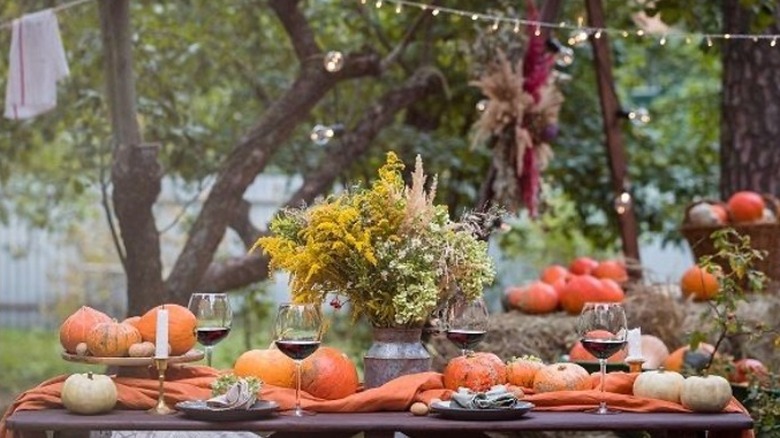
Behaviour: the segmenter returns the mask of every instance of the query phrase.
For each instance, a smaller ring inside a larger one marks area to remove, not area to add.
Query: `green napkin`
[[[455,406],[453,407],[460,407],[466,409],[509,409],[514,407],[517,402],[517,398],[513,393],[509,392],[504,385],[497,385],[485,392],[476,392],[464,387],[459,388],[458,391],[452,394],[451,399]]]

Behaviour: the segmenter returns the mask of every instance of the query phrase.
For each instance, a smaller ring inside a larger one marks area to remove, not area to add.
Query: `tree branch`
[[[249,255],[241,257],[235,257],[219,263],[214,263],[209,266],[199,284],[197,284],[197,289],[207,291],[225,291],[239,288],[268,277],[268,257],[254,253]]]
[[[384,72],[387,68],[400,59],[400,57],[408,46],[414,36],[423,23],[429,22],[431,15],[427,11],[423,11],[418,15],[413,23],[407,30],[402,39],[381,62],[381,68]],[[408,73],[409,68],[403,64],[401,64]]]
[[[216,181],[190,231],[186,242],[168,277],[165,286],[173,302],[186,303],[190,294],[200,283],[208,268],[229,224],[240,209],[243,194],[281,146],[285,143],[298,123],[308,117],[311,110],[339,81],[381,73],[379,57],[372,53],[356,53],[346,56],[344,68],[336,73],[326,72],[321,63],[303,63],[300,73],[287,92],[272,104],[254,127],[238,141],[217,177]],[[288,27],[304,33],[312,31],[307,24],[290,25],[289,23],[306,18],[295,7],[298,1],[271,1],[282,22],[287,22]],[[298,46],[296,50],[306,52],[312,49],[306,41],[313,38],[305,36],[291,36]],[[284,15],[295,15],[294,19]]]
[[[287,201],[286,206],[296,206],[302,203],[309,203],[318,195],[327,189],[348,164],[367,151],[372,141],[382,129],[392,122],[396,113],[436,91],[441,90],[441,81],[439,73],[431,68],[421,68],[400,87],[387,92],[370,108],[352,131],[343,136],[339,147],[333,149],[328,158],[324,160],[316,172],[308,175],[299,190]]]
[[[322,52],[315,39],[314,34],[305,16],[298,6],[300,0],[271,0],[269,3],[270,7],[274,10],[291,40],[293,47],[300,62],[304,63]]]
[[[251,204],[247,201],[242,199],[236,212],[233,218],[229,223],[229,227],[235,231],[241,239],[246,248],[251,248],[255,241],[259,238],[262,233],[258,228],[253,225],[250,219],[250,214]]]

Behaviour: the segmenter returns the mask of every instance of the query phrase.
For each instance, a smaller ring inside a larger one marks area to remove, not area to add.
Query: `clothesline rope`
[[[63,10],[83,4],[89,2],[96,1],[94,0],[75,0],[70,2],[59,5],[52,8],[52,11],[56,13]],[[10,20],[0,24],[0,29],[4,29],[11,28],[14,20]]]

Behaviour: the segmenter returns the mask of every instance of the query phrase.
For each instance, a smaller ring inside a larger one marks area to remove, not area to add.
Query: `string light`
[[[395,11],[398,15],[399,14],[403,11],[402,10],[403,5],[399,3],[396,7]]]
[[[664,45],[666,44],[666,37],[665,35],[660,39],[659,44],[663,46]]]
[[[383,3],[383,0],[377,0],[375,4],[375,6],[377,9],[382,7]]]
[[[333,73],[340,71],[343,67],[344,63],[344,56],[342,52],[338,51],[328,51],[324,57],[323,64],[326,71]]]
[[[478,101],[475,107],[476,107],[477,111],[482,112],[484,112],[487,108],[488,104],[488,100],[486,99],[485,99]]]
[[[513,30],[514,33],[519,33],[520,31],[520,26],[519,22],[515,22],[515,24]]]
[[[626,191],[624,191],[614,199],[614,207],[618,215],[623,215],[628,211],[631,206],[632,202],[632,196]]]
[[[499,20],[496,19],[493,24],[492,26],[492,30],[495,31],[497,31],[499,27],[500,23]]]
[[[432,15],[437,16],[442,13],[463,17],[469,17],[474,21],[483,20],[494,24],[508,23],[514,26],[534,26],[534,36],[541,36],[541,28],[555,29],[581,30],[597,39],[604,34],[622,35],[625,39],[633,33],[641,38],[647,34],[643,29],[631,30],[603,27],[583,27],[583,17],[577,17],[577,25],[569,24],[564,20],[556,23],[514,18],[441,6],[432,9]],[[714,40],[749,40],[757,43],[761,41],[769,41],[771,46],[775,48],[777,38],[780,38],[780,34],[736,34],[730,33],[716,34],[678,31],[674,30],[667,33],[661,39],[665,44],[669,39],[676,38],[682,40],[689,45],[694,38],[700,39],[704,38],[708,46],[712,46]],[[375,4],[379,7],[384,3],[397,5],[396,12],[400,13],[401,6],[415,7],[424,11],[430,8],[427,4],[409,0],[377,0]],[[367,0],[359,0],[361,4],[366,4]]]

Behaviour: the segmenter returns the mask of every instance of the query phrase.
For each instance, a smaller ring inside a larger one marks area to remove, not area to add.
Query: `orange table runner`
[[[307,409],[320,412],[348,412],[403,411],[416,401],[429,402],[435,398],[448,399],[451,391],[444,389],[441,373],[427,372],[398,378],[380,387],[362,391],[342,399],[334,400],[317,399],[301,391],[302,406]],[[621,410],[635,412],[691,412],[680,404],[645,398],[630,396],[636,374],[622,373],[610,373],[607,378],[606,393],[602,395],[597,389],[582,391],[569,391],[535,394],[526,388],[528,394],[524,399],[535,404],[538,411],[581,411],[596,406],[603,397],[611,407]],[[165,388],[166,402],[172,406],[180,401],[210,398],[210,385],[221,372],[205,366],[183,366],[170,369],[166,376]],[[67,376],[60,376],[44,382],[20,395],[0,420],[0,438],[13,438],[12,433],[6,427],[6,418],[18,410],[35,410],[62,407],[60,396],[62,385]],[[117,377],[118,400],[117,409],[148,409],[156,405],[158,382],[152,379]],[[282,410],[294,407],[295,390],[264,385],[260,398],[276,401]],[[741,404],[733,399],[723,412],[747,412]],[[743,437],[753,437],[753,431],[745,431]],[[593,386],[598,387],[597,375],[593,380]]]

